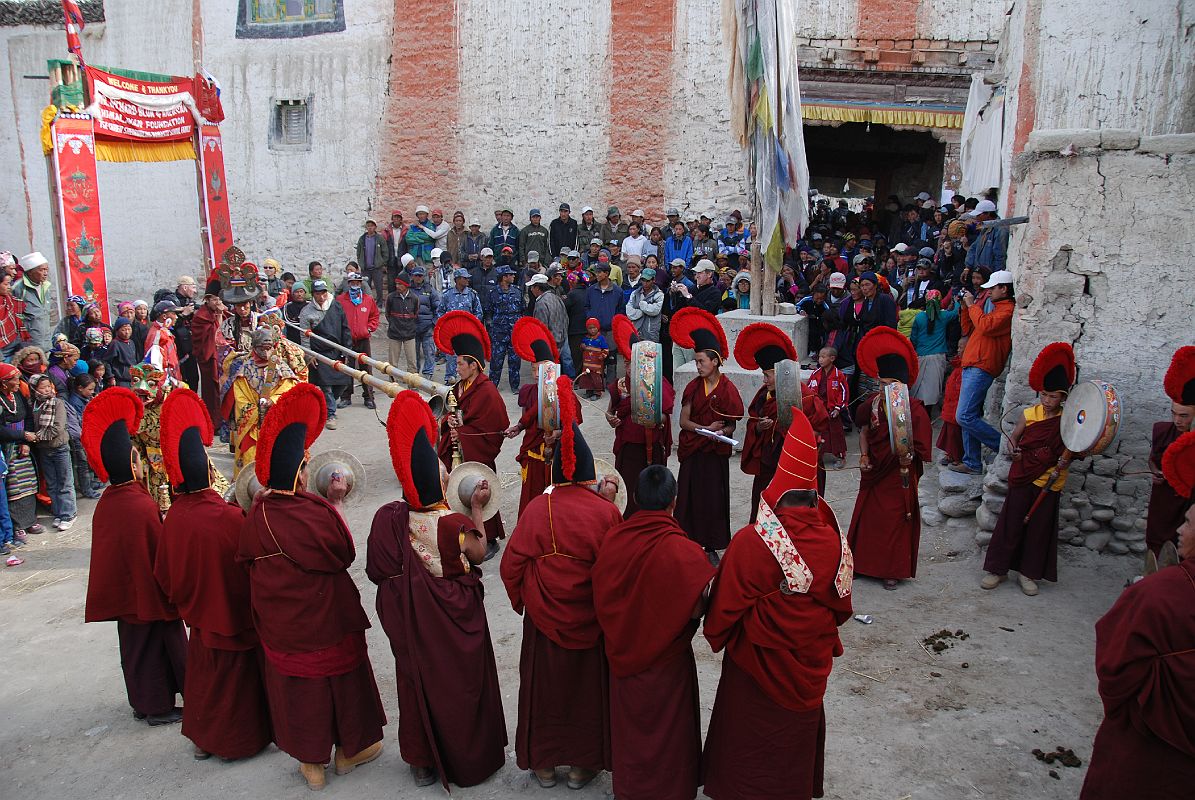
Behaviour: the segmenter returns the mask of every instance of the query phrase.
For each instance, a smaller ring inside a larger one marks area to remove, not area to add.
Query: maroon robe
[[[177,494],[165,519],[155,562],[155,576],[164,593],[176,606],[192,632],[188,651],[182,732],[201,749],[226,759],[244,758],[260,752],[273,740],[269,712],[261,670],[261,651],[251,616],[248,573],[235,560],[245,513],[238,507],[223,500],[215,491],[209,490]]]
[[[732,446],[690,431],[681,430],[678,441],[678,499],[675,514],[677,521],[690,537],[708,551],[724,549],[730,541],[729,459],[732,452]],[[682,394],[682,405],[690,406],[689,421],[706,427],[718,420],[733,422],[744,416],[745,410],[737,388],[725,375],[721,375],[713,391],[706,394],[704,378],[699,376],[690,381]]]
[[[695,661],[691,643],[698,624],[691,614],[715,571],[699,546],[690,541],[668,511],[643,511],[607,532],[592,572],[595,609],[604,634],[611,674],[610,687],[611,738],[615,795],[623,800],[692,800],[700,783],[700,704]]]
[[[481,463],[496,471],[496,460],[505,439],[505,431],[510,425],[505,403],[495,384],[484,374],[479,374],[466,389],[463,382],[459,382],[452,387],[452,391],[458,402],[458,410],[462,423],[458,429],[460,433],[460,445],[463,461],[473,461]],[[441,423],[437,454],[449,470],[452,465],[453,444],[446,416]],[[500,513],[484,523],[487,541],[492,542],[506,537]]]
[[[961,391],[962,369],[958,363],[952,362],[953,369],[946,381],[941,414],[942,426],[936,442],[936,447],[944,452],[952,463],[961,463],[964,453],[962,430],[957,421],[957,407]]]
[[[106,487],[93,513],[90,569],[85,609],[85,622],[117,621],[122,666],[129,703],[139,717],[166,713],[175,708],[175,697],[184,687],[187,644],[186,633],[176,608],[171,604],[154,578],[154,564],[162,528],[161,517],[156,503],[140,480]]]
[[[756,521],[761,493],[771,483],[776,471],[788,428],[777,423],[778,413],[777,399],[772,391],[765,386],[760,387],[748,408],[748,418],[741,456],[741,467],[744,473],[754,476],[752,487],[750,522]],[[818,439],[818,452],[817,477],[819,494],[824,494],[826,475],[821,462],[821,455],[828,448],[826,443],[831,426],[842,430],[840,425],[832,426],[823,399],[807,387],[802,386],[802,412],[807,416]],[[760,429],[760,422],[764,419],[770,419],[774,423],[769,429]]]
[[[883,579],[901,580],[915,577],[916,573],[921,524],[918,496],[918,483],[923,470],[923,462],[931,457],[931,424],[924,404],[916,398],[910,398],[911,439],[914,449],[913,462],[908,466],[909,487],[903,488],[899,462],[889,443],[889,431],[881,393],[871,393],[862,399],[856,411],[856,423],[868,438],[871,470],[860,472],[860,485],[848,535],[849,544],[854,556],[854,574]]]
[[[505,764],[506,730],[493,648],[486,615],[481,570],[473,565],[467,572],[462,562],[461,534],[475,529],[470,518],[454,513],[440,517],[437,524],[438,553],[444,576],[434,576],[420,561],[411,544],[408,505],[397,500],[377,510],[368,542],[366,574],[378,587],[376,607],[395,659],[399,707],[399,741],[402,759],[414,767],[436,769],[443,785],[473,786],[485,780]]]
[[[1022,458],[1013,462],[1009,474],[1009,489],[990,542],[984,564],[985,572],[1003,576],[1011,569],[1032,580],[1057,581],[1058,514],[1061,492],[1048,490],[1040,505],[1031,515],[1028,523],[1023,522],[1039,494],[1047,489],[1036,487],[1033,482],[1054,468],[1065,450],[1060,433],[1061,414],[1027,425],[1018,443]]]
[[[1107,613],[1096,624],[1096,670],[1105,717],[1097,733],[1080,800],[1186,800],[1195,786],[1195,653],[1195,561],[1189,559],[1176,566],[1165,568],[1126,589]]]
[[[1147,515],[1146,541],[1150,550],[1157,554],[1164,543],[1170,541],[1177,545],[1177,529],[1183,523],[1186,512],[1193,501],[1178,494],[1167,480],[1163,480],[1152,485]],[[1166,450],[1181,434],[1172,422],[1156,422],[1153,427],[1151,452],[1148,463],[1155,469],[1160,469],[1162,458]]]
[[[519,421],[525,433],[516,461],[521,465],[523,473],[519,509],[520,515],[531,499],[541,494],[551,482],[551,467],[553,448],[546,446],[543,430],[538,425],[539,400],[537,383],[524,384],[519,391],[518,405],[524,410]],[[583,415],[579,406],[576,414],[578,424],[583,423]]]
[[[591,571],[606,532],[622,520],[617,507],[584,485],[562,484],[533,499],[519,519],[503,555],[500,572],[515,612],[525,614],[520,662],[519,712],[516,734],[516,753],[519,769],[544,769],[562,765],[590,769],[610,768],[608,670],[601,632],[594,607]]]
[[[835,583],[842,554],[839,532],[817,509],[779,508],[775,514],[814,577],[808,593],[791,595],[777,590],[785,579],[777,559],[752,525],[734,535],[721,563],[704,626],[705,635],[714,651],[726,650],[703,758],[704,793],[715,800],[804,800],[822,796],[825,725],[823,698],[834,658],[844,653],[837,629],[852,615],[851,595],[840,597]]]
[[[630,396],[622,391],[619,380],[608,384],[610,403],[608,411],[620,420],[614,431],[613,452],[615,456],[615,467],[627,489],[628,501],[623,516],[628,520],[638,509],[635,494],[639,475],[645,467],[655,464],[667,464],[672,448],[671,413],[675,398],[674,390],[670,381],[662,377],[661,401],[663,412],[663,422],[651,430],[651,455],[648,454],[648,429],[632,420]]]
[[[367,654],[364,632],[370,626],[356,586],[347,570],[356,556],[352,536],[336,508],[319,496],[301,490],[291,494],[272,490],[254,503],[243,525],[237,559],[248,564],[253,620],[266,655],[264,674],[277,746],[303,763],[327,763],[334,743],[350,757],[381,740],[386,719]]]
[[[218,364],[217,353],[217,336],[224,312],[212,312],[202,303],[194,312],[191,323],[192,345],[192,356],[196,360],[200,375],[200,394],[210,414],[214,428],[218,430],[224,422],[221,412],[219,385],[217,379]]]

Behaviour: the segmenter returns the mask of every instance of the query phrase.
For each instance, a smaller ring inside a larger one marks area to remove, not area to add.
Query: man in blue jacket
[[[599,262],[596,266],[597,281],[587,289],[587,317],[597,318],[601,332],[611,346],[607,360],[607,374],[614,374],[608,370],[616,361],[617,348],[615,347],[611,332],[613,317],[619,314],[625,314],[625,296],[621,288],[611,280],[611,269],[608,262]]]
[[[1009,229],[1005,227],[982,228],[977,238],[968,251],[965,262],[967,268],[983,267],[990,272],[1006,270]],[[995,204],[989,200],[982,200],[977,204],[974,212],[977,220],[981,222],[998,220]]]
[[[436,354],[433,333],[435,322],[438,318],[437,312],[440,302],[440,291],[426,280],[425,267],[417,266],[410,271],[410,292],[419,296],[420,302],[416,327],[416,345],[418,362],[421,373],[430,380],[432,378],[436,362]]]
[[[501,209],[498,215],[499,221],[491,230],[489,238],[489,246],[493,253],[501,253],[503,248],[509,246],[514,254],[518,252],[520,230],[513,223],[513,212],[509,209]]]

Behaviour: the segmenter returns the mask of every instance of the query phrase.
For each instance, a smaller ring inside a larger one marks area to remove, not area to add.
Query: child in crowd
[[[114,385],[110,376],[106,362],[99,360],[92,360],[87,363],[88,369],[88,373],[95,381],[95,391],[97,392]]]
[[[133,339],[133,322],[130,318],[121,317],[116,320],[114,325],[115,337],[110,345],[107,363],[110,368],[108,376],[115,385],[129,388],[131,384],[129,369],[140,361],[136,345]]]
[[[60,530],[66,530],[73,526],[76,515],[76,505],[70,451],[70,437],[67,430],[65,403],[56,393],[54,381],[47,375],[35,375],[30,381],[34,406],[33,413],[35,429],[32,442],[40,472],[46,483],[46,487],[51,499],[51,509],[54,516],[54,527]]]
[[[598,319],[590,317],[586,322],[586,336],[581,341],[583,371],[577,378],[575,386],[578,391],[583,391],[586,399],[594,400],[602,396],[605,386],[605,362],[609,352],[609,344],[601,333]]]
[[[94,499],[99,498],[103,485],[89,465],[81,439],[81,422],[85,407],[97,391],[98,379],[92,374],[85,374],[71,378],[68,396],[65,401],[66,423],[70,439],[70,453],[74,471],[76,491],[85,498]],[[99,363],[98,367],[102,370],[103,365]]]
[[[808,381],[808,387],[817,393],[823,402],[832,421],[825,439],[824,451],[840,459],[846,458],[846,442],[844,428],[840,421],[846,418],[849,398],[849,378],[836,366],[837,350],[833,347],[827,346],[820,349],[818,353],[818,367],[811,375]]]

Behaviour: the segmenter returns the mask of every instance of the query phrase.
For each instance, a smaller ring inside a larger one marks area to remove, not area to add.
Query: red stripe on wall
[[[445,134],[458,122],[459,94],[459,73],[455,4],[446,4],[438,0],[396,0],[389,87],[381,136],[376,197],[381,205],[379,222],[387,223],[392,210],[401,210],[408,221],[414,219],[414,208],[419,203],[445,207],[445,218],[450,221],[452,212],[447,206],[457,198],[459,171],[454,137]]]
[[[855,37],[861,39],[891,40],[917,38],[916,30],[920,0],[858,0],[857,23]]]
[[[624,221],[629,222],[630,211],[642,206],[650,218],[659,218],[663,211],[664,195],[664,170],[672,88],[672,62],[675,6],[674,0],[611,0],[611,31],[612,76],[609,101],[609,154],[606,170],[606,184],[609,188],[612,203],[619,206]],[[600,219],[605,213],[601,208],[596,215]]]

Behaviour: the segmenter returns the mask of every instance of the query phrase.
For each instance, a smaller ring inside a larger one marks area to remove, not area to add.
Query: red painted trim
[[[650,218],[659,218],[663,211],[665,162],[668,137],[667,122],[672,112],[670,101],[672,97],[675,0],[611,0],[610,48],[612,65],[609,105],[609,153],[606,168],[606,183],[612,204],[619,206],[624,221],[630,222],[630,210],[641,206]],[[601,208],[596,215],[601,220],[605,210]]]
[[[920,0],[858,0],[856,29],[855,36],[860,39],[917,39],[917,23]]]
[[[419,203],[443,207],[449,216],[459,192],[459,166],[455,138],[446,134],[459,120],[459,96],[458,23],[455,4],[446,4],[438,0],[395,0],[390,78],[380,144],[376,196],[382,207],[376,211],[388,222],[391,209],[402,209],[409,220],[414,218],[414,206]]]

